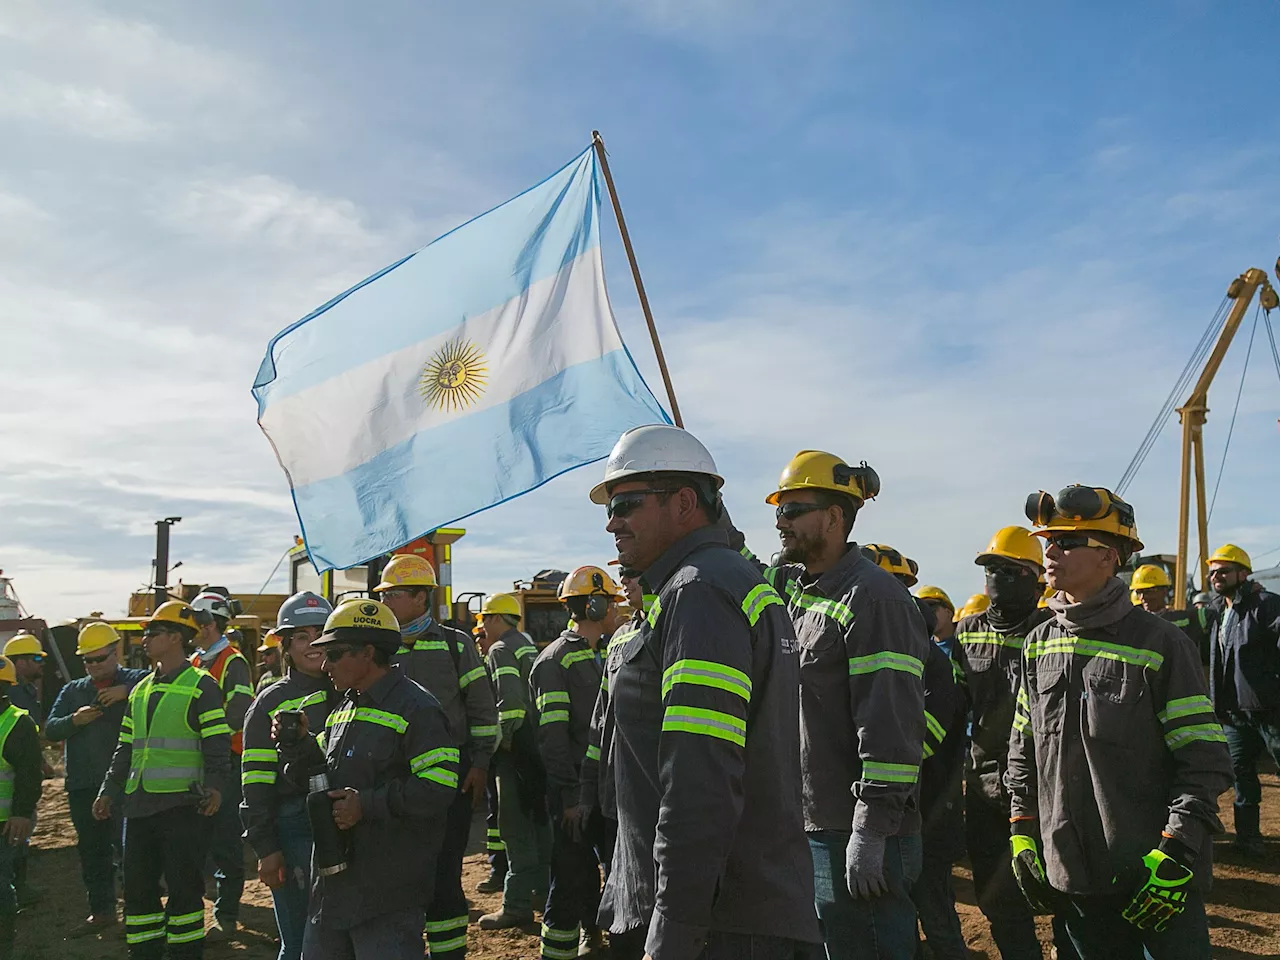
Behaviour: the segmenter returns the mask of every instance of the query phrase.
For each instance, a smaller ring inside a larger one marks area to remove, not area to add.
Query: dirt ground
[[[75,836],[60,779],[45,783],[30,865],[30,881],[46,893],[41,904],[25,909],[20,917],[17,957],[23,960],[126,960],[123,924],[105,934],[77,936],[77,927],[87,912],[75,848]],[[1280,957],[1280,777],[1265,774],[1262,826],[1268,838],[1266,858],[1246,863],[1230,851],[1230,833],[1215,842],[1215,880],[1208,907],[1215,958]],[[269,894],[250,866],[241,916],[242,928],[235,941],[206,947],[209,960],[275,960],[275,929]],[[470,955],[485,960],[527,960],[538,957],[537,930],[533,925],[523,930],[485,932],[472,925]],[[968,870],[962,864],[955,869],[958,909],[972,957],[998,958],[974,899]],[[466,858],[464,884],[472,903],[471,920],[500,907],[499,896],[475,894],[475,885],[488,874],[484,855],[476,851]],[[481,850],[483,820],[473,834],[473,850]],[[1227,793],[1220,803],[1229,826],[1231,799]],[[1044,944],[1051,942],[1046,919],[1039,930]]]

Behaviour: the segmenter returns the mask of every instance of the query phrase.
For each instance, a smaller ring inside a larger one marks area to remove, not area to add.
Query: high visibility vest
[[[5,822],[10,818],[16,777],[14,768],[4,759],[3,752],[8,737],[21,717],[28,716],[28,712],[10,704],[0,715],[0,822]]]
[[[231,694],[225,689],[224,680],[227,665],[233,659],[239,658],[248,667],[248,660],[232,646],[229,644],[219,652],[211,663],[207,665],[202,662],[198,653],[192,657],[193,665],[208,672],[218,683],[223,692],[223,700],[224,708],[231,698]],[[233,732],[231,739],[231,752],[238,756],[243,754],[243,730]]]
[[[153,672],[136,685],[130,695],[130,723],[122,727],[120,740],[132,743],[132,758],[125,790],[130,795],[140,788],[147,794],[185,793],[193,782],[203,782],[203,757],[200,733],[191,727],[188,717],[192,702],[199,697],[199,682],[205,671],[188,666],[170,683],[161,682]],[[148,721],[149,704],[153,694],[159,694],[159,703]]]

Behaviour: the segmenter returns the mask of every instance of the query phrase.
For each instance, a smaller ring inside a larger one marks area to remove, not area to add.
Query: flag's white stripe
[[[537,282],[505,304],[459,323],[455,328],[373,360],[269,404],[259,418],[295,488],[349,472],[384,451],[422,431],[507,402],[570,367],[622,348],[606,295],[600,249],[597,245],[566,265],[559,273]],[[482,350],[487,368],[484,392],[474,405],[452,413],[430,405],[421,394],[422,371],[441,348],[460,337]]]

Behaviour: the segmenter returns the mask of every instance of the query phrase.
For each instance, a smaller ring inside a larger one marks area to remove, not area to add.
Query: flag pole
[[[676,427],[683,427],[683,422],[666,362],[628,231],[609,166],[603,140],[598,131],[592,131],[592,140],[604,177],[638,294],[639,299],[648,327]]]

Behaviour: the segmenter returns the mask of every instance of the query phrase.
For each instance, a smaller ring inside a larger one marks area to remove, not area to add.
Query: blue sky
[[[859,518],[858,539],[892,543],[921,563],[923,579],[963,596],[982,586],[972,558],[996,527],[1019,521],[1026,492],[1078,482],[1115,483],[1232,278],[1250,265],[1269,269],[1280,251],[1280,137],[1273,122],[1275,4],[1158,3],[1011,5],[757,3],[722,0],[462,5],[300,3],[10,3],[0,9],[0,287],[0,562],[32,612],[52,619],[123,608],[126,594],[147,580],[156,518],[182,514],[172,548],[186,578],[256,591],[296,531],[284,478],[257,427],[249,388],[269,337],[348,285],[557,169],[602,130],[688,424],[719,459],[733,516],[762,554],[776,545],[764,496],[797,449],[819,447],[877,467],[885,492]],[[611,555],[602,512],[585,501],[600,468],[592,465],[467,523],[453,575],[461,589],[501,589],[543,567],[603,561]],[[1280,460],[1280,385],[1260,329],[1210,535],[1261,553],[1280,546],[1274,491]],[[1176,522],[1177,424],[1171,424],[1129,494],[1148,548],[1171,552]],[[621,328],[651,385],[659,383],[619,246],[606,219],[606,264]],[[1247,325],[1210,396],[1208,472],[1216,473],[1244,356]]]

